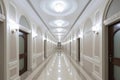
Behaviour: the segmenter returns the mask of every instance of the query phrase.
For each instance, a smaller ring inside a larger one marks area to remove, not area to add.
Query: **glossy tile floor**
[[[75,69],[71,64],[69,59],[62,53],[56,53],[51,59],[46,67],[38,78],[37,80],[82,80],[79,76]]]

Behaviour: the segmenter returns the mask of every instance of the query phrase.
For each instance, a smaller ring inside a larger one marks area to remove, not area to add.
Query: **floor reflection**
[[[40,76],[39,76],[37,80],[81,80],[79,76],[73,66],[71,64],[69,59],[68,61],[68,59],[63,53],[59,52],[57,53],[56,53],[52,59],[50,61],[47,66],[43,71]]]

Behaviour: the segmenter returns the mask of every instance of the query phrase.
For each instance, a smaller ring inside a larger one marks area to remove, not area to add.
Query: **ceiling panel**
[[[74,26],[84,11],[91,1],[92,0],[12,0],[15,4],[21,8],[21,10],[25,12],[32,17],[34,21],[38,23],[38,24],[42,22],[46,28],[44,28],[49,30],[49,31],[56,39],[57,40],[61,41],[61,40],[65,40],[64,39],[68,34]],[[62,33],[62,37],[60,39],[58,38],[59,36],[55,34],[59,34],[57,33]]]
[[[63,37],[65,37],[69,32],[72,28],[76,22],[78,18],[79,17],[90,2],[90,0],[29,0],[29,2],[33,8],[40,16],[43,20],[44,22],[47,26],[53,35],[56,36],[54,33],[57,32],[64,32],[64,36]],[[64,27],[64,29],[60,29],[60,27]],[[60,39],[63,40],[62,38]],[[56,29],[57,28],[59,29]]]

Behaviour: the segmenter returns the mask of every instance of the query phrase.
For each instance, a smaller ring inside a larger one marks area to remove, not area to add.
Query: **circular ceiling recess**
[[[77,5],[76,0],[42,0],[40,3],[40,8],[46,13],[53,16],[66,16],[73,13],[73,11],[74,13],[77,8]]]
[[[55,20],[49,23],[51,25],[49,26],[58,27],[65,27],[69,25],[69,22],[64,20],[58,19],[60,20]]]
[[[66,29],[62,28],[57,28],[53,29],[53,32],[57,33],[61,33],[66,32]]]

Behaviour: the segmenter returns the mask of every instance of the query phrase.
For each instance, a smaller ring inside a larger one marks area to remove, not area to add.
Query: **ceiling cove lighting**
[[[69,25],[69,22],[64,20],[58,19],[59,20],[55,20],[49,23],[51,26],[56,27],[64,27]]]
[[[65,2],[61,1],[55,1],[54,3],[53,1],[52,7],[54,10],[55,11],[59,13],[63,12],[65,10],[66,6]]]
[[[63,36],[65,34],[60,33],[58,33],[54,35],[58,36]]]
[[[66,29],[61,28],[57,28],[56,30],[57,32],[61,32],[65,30]]]
[[[62,20],[57,20],[54,22],[56,25],[56,26],[60,27],[64,25],[66,23]]]
[[[77,11],[78,5],[76,1],[77,0],[40,0],[40,8],[46,13],[53,16],[63,16],[61,17],[68,16],[70,14],[74,13],[75,11],[76,9]]]

